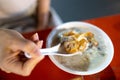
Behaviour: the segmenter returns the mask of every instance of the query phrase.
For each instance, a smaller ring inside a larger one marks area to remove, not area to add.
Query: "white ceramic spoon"
[[[59,51],[60,44],[57,45],[50,48],[40,49],[41,54],[44,55],[53,55],[66,56],[73,56],[79,54],[83,54],[80,52],[78,52],[70,54],[63,52],[64,53],[60,52]],[[31,58],[31,56],[27,53],[25,53],[25,56],[29,58]]]

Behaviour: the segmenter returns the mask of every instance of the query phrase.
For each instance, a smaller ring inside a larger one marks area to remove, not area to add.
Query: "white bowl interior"
[[[61,25],[52,30],[52,31],[49,35],[47,39],[47,43],[46,45],[47,47],[51,47],[52,39],[55,35],[57,31],[57,30],[62,29],[68,29],[74,27],[78,27],[83,29],[87,31],[91,31],[92,33],[96,34],[95,37],[100,36],[98,39],[102,39],[101,38],[104,40],[104,44],[105,44],[107,48],[106,47],[106,52],[107,56],[104,62],[97,67],[93,69],[90,69],[86,71],[80,71],[72,70],[66,67],[65,67],[58,62],[54,57],[55,56],[49,56],[52,62],[58,67],[64,71],[72,74],[81,75],[88,75],[97,73],[101,71],[107,67],[109,65],[113,58],[114,52],[114,50],[112,42],[108,35],[102,30],[96,26],[91,24],[90,23],[73,21],[74,22],[68,22]]]

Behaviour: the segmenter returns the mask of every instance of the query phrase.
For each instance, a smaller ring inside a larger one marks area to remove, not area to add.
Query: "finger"
[[[0,69],[5,72],[7,73],[11,73],[11,71],[10,71],[6,68],[4,68],[3,65]]]
[[[35,67],[44,57],[45,56],[40,56],[36,58],[31,58],[27,61],[24,63],[22,73],[21,71],[22,75],[26,76],[30,75],[30,74]]]
[[[33,34],[32,38],[31,36],[32,41],[37,42],[35,41],[39,41],[39,38],[38,33],[34,33],[36,34]]]
[[[39,41],[35,44],[37,44],[38,48],[42,48],[43,42],[44,41]]]
[[[39,41],[36,43],[39,49],[42,48],[43,41]],[[24,54],[27,58],[31,58],[31,55],[27,53],[24,53]]]
[[[37,56],[41,55],[40,50],[39,52],[39,47],[34,43],[32,41],[28,41],[26,44],[25,43],[23,48],[21,48],[24,52],[28,53],[32,56]],[[41,45],[42,45],[42,44],[41,43]]]
[[[39,38],[38,33],[36,33],[31,37],[32,41],[34,41],[40,49],[41,48],[42,48],[43,41],[41,40],[40,42]]]

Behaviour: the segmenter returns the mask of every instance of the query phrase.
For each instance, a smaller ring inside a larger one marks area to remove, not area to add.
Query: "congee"
[[[62,44],[60,50],[60,51],[62,50],[69,54],[71,54],[75,52],[79,52],[81,53],[73,56],[66,57],[64,56],[54,56],[57,61],[65,67],[66,67],[73,70],[80,71],[86,71],[90,69],[93,69],[98,66],[104,61],[106,56],[106,51],[105,53],[106,48],[104,44],[104,40],[100,37],[102,36],[97,35],[97,34],[90,31],[84,30],[86,29],[76,28],[70,28],[69,30],[67,29],[63,29],[57,30],[55,36],[54,36],[52,41],[51,46],[54,46],[58,44],[59,43],[61,43]]]

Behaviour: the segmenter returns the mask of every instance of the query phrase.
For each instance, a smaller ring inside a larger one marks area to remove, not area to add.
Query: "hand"
[[[24,38],[21,34],[16,31],[12,30],[4,29],[0,29],[0,37],[1,35],[0,44],[0,69],[8,73],[14,73],[19,75],[26,76],[30,75],[30,74],[34,68],[37,64],[38,63],[45,57],[41,55],[40,56],[39,47],[40,49],[42,45],[42,41],[40,41],[38,36],[37,34],[33,35],[32,39],[33,41],[28,40]],[[22,52],[30,53],[29,54],[33,57],[31,58],[26,58]]]

